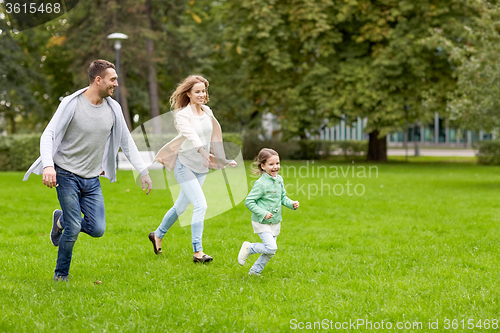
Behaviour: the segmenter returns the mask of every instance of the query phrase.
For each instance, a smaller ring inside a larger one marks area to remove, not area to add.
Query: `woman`
[[[191,225],[193,249],[194,253],[193,262],[208,262],[214,259],[203,252],[202,243],[203,224],[207,206],[202,186],[208,172],[209,167],[215,169],[223,168],[228,164],[235,168],[237,162],[226,160],[222,142],[222,132],[219,124],[209,107],[205,105],[209,100],[207,89],[209,83],[204,77],[192,75],[186,78],[177,88],[170,99],[170,103],[174,110],[174,118],[179,135],[160,149],[154,160],[163,164],[170,172],[173,168],[176,179],[181,188],[180,194],[172,208],[167,212],[158,228],[149,234],[149,238],[153,244],[155,254],[161,253],[161,243],[164,236],[170,228],[191,203],[193,204],[193,215]]]

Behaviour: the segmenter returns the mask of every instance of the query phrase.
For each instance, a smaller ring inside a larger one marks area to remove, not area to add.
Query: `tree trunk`
[[[154,44],[152,39],[146,39],[146,45],[148,64],[148,74],[149,96],[150,100],[151,116],[154,134],[160,134],[161,132],[160,124],[159,119],[160,114],[159,109],[157,77],[157,73],[154,64],[153,60],[154,54]],[[146,5],[147,17],[149,30],[152,31],[151,5],[151,1],[147,0]]]
[[[384,136],[379,138],[379,133],[377,129],[369,134],[369,144],[367,157],[367,161],[383,161],[383,162],[387,161],[387,140],[386,136]]]
[[[125,81],[125,72],[122,68],[120,76],[120,97],[119,95],[120,102],[122,109],[123,114],[128,127],[129,131],[132,131],[132,123],[127,101],[128,92],[126,88]]]
[[[16,134],[17,129],[16,127],[15,114],[13,114],[9,112],[6,116],[7,120],[7,134]]]

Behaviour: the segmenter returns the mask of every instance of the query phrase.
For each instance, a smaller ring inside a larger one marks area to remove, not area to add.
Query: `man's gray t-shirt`
[[[105,98],[100,105],[93,105],[82,93],[77,99],[77,104],[75,113],[70,123],[64,136],[59,150],[54,157],[54,163],[60,167],[77,175],[83,178],[92,178],[100,175],[103,170],[102,162],[105,146],[111,131],[113,124],[113,118],[112,111]]]

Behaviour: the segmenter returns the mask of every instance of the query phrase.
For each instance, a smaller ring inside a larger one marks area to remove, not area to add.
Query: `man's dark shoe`
[[[58,282],[60,281],[69,282],[69,278],[66,274],[66,276],[57,275],[54,275],[53,280]]]
[[[61,210],[57,209],[53,211],[53,223],[50,235],[50,239],[52,244],[57,247],[59,245],[60,237],[61,239],[63,229],[61,224],[60,219],[63,213]]]

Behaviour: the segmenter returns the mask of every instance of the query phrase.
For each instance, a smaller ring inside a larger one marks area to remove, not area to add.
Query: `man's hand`
[[[150,192],[152,188],[152,181],[149,175],[149,174],[142,176],[141,175],[141,180],[143,192],[147,187],[147,191],[146,195],[148,195]]]
[[[294,201],[293,203],[293,207],[294,209],[298,209],[299,207],[299,202],[298,201]]]
[[[54,167],[50,166],[49,167],[45,167],[43,170],[43,184],[50,188],[55,187],[57,183],[56,174]]]
[[[270,219],[273,217],[273,214],[269,212],[268,212],[265,217],[265,219],[269,220]]]

